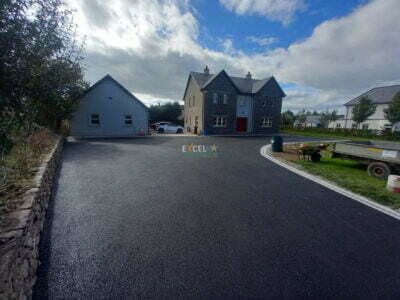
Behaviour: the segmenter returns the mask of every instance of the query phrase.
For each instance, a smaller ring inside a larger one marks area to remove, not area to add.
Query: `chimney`
[[[206,66],[204,70],[204,73],[207,75],[211,74],[210,73],[210,71],[207,65]]]
[[[248,72],[248,74],[246,76],[247,79],[252,79],[252,76],[250,72]]]

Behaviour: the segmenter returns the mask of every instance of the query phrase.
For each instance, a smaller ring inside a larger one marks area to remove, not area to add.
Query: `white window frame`
[[[362,129],[364,130],[368,130],[369,129],[369,125],[367,122],[366,124],[362,124]]]
[[[261,128],[272,128],[273,124],[273,118],[271,117],[263,117],[261,120]]]
[[[214,92],[213,95],[213,104],[218,104],[218,93]]]
[[[227,117],[225,116],[214,116],[213,125],[213,127],[220,127],[218,128],[226,127],[227,125]]]
[[[93,127],[99,127],[101,126],[101,122],[100,115],[99,113],[91,113],[90,116],[89,123],[90,121],[90,126]],[[94,119],[97,119],[98,123],[93,123]],[[94,116],[97,116],[97,118],[94,118]]]
[[[132,114],[125,114],[124,117],[124,126],[128,126],[129,127],[133,126],[133,119]],[[129,121],[130,121],[130,124],[126,122]]]
[[[223,104],[227,105],[228,103],[228,94],[224,94],[223,99]]]
[[[336,128],[341,128],[341,124],[339,123],[337,123],[336,126]]]

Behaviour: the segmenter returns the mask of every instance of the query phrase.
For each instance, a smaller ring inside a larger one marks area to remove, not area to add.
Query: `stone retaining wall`
[[[40,236],[46,215],[46,211],[60,163],[63,144],[63,139],[59,138],[55,146],[45,159],[35,176],[33,187],[28,191],[17,205],[17,209],[4,216],[0,216],[0,299],[30,299],[32,296],[32,290],[37,278],[36,273],[39,262],[39,247]]]

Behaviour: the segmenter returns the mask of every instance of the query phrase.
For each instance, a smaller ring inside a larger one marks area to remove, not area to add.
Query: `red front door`
[[[247,118],[237,118],[237,131],[240,132],[246,132],[247,130]]]

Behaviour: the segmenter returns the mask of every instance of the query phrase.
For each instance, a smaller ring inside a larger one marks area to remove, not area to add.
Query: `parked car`
[[[155,130],[158,130],[159,126],[162,126],[167,125],[172,123],[167,121],[161,121],[163,122],[158,122],[151,124],[151,126],[150,127]]]
[[[183,133],[183,127],[179,125],[171,124],[167,124],[163,125],[159,125],[157,131],[160,133],[176,133],[178,134]]]

